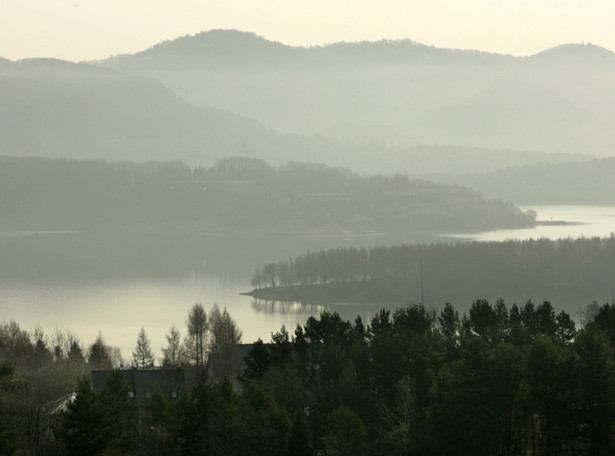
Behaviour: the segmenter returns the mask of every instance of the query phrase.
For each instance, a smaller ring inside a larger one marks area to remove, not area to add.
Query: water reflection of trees
[[[358,308],[354,306],[326,306],[321,304],[287,301],[281,301],[262,299],[253,299],[251,303],[253,311],[271,315],[275,314],[303,316],[313,316],[318,317],[324,312],[331,312],[338,313],[342,319],[353,321],[359,316],[366,322],[370,322],[383,307],[394,311],[395,305],[389,306],[375,303],[362,306]]]
[[[268,314],[282,314],[305,315],[317,315],[325,311],[330,310],[325,306],[320,304],[296,302],[268,300],[264,299],[253,299],[251,305],[256,312]]]

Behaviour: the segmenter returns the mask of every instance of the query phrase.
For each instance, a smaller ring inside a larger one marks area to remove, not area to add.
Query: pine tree
[[[99,333],[95,342],[90,346],[89,350],[88,359],[88,363],[91,365],[92,369],[110,369],[113,367],[113,363],[111,359],[111,355],[110,348],[105,344],[101,334]]]
[[[321,439],[324,445],[324,453],[339,456],[348,456],[362,454],[366,454],[368,449],[368,435],[366,426],[356,412],[343,406],[341,406],[333,411],[330,416],[328,422],[327,430]]]
[[[311,432],[306,418],[303,412],[299,410],[295,415],[289,437],[288,454],[291,454],[295,456],[311,456],[315,454]]]
[[[181,335],[179,330],[175,326],[171,326],[170,333],[166,335],[167,343],[167,348],[162,348],[163,358],[162,362],[163,366],[175,366],[184,362],[185,360],[185,349],[181,345]]]
[[[107,378],[100,392],[97,396],[97,401],[103,412],[104,420],[103,424],[106,435],[105,441],[109,448],[112,448],[118,452],[109,451],[110,454],[130,454],[129,450],[133,447],[135,440],[135,422],[137,409],[136,403],[129,398],[129,393],[132,388],[125,375],[124,371],[116,369]],[[140,331],[144,334],[144,330]]]
[[[106,380],[102,389],[99,393],[95,393],[92,388],[91,379],[85,375],[79,379],[75,399],[67,404],[67,408],[63,415],[61,426],[54,432],[57,437],[64,441],[68,455],[128,454],[134,443],[134,422],[136,410],[135,404],[128,398],[129,385],[122,370],[114,370]]]
[[[66,445],[68,455],[99,454],[107,445],[107,436],[103,431],[104,414],[96,401],[96,397],[92,389],[90,377],[84,376],[79,379],[76,395],[74,401],[68,402],[61,429],[57,431],[56,436],[63,440]]]
[[[143,327],[142,327],[139,333],[137,340],[137,344],[135,350],[132,354],[133,356],[133,363],[138,367],[153,367],[155,359],[151,349],[150,341]]]
[[[207,328],[207,316],[201,303],[196,303],[192,308],[186,321],[189,337],[185,344],[192,358],[197,366],[204,366],[205,354],[204,355],[205,343],[205,339]]]
[[[77,341],[72,341],[67,355],[68,360],[74,363],[81,364],[85,362],[82,349]]]

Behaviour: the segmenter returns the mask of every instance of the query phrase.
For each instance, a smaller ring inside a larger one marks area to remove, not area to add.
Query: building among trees
[[[169,400],[175,400],[185,388],[184,369],[134,369],[119,370],[124,376],[130,387],[128,394],[129,399],[134,399],[139,406],[146,406],[155,394],[164,393]],[[116,370],[92,370],[92,380],[94,392],[100,391],[109,377]]]

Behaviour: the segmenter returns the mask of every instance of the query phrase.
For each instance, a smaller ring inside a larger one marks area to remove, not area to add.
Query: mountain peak
[[[191,48],[195,50],[207,50],[219,48],[229,49],[234,48],[244,49],[264,46],[267,47],[289,47],[278,42],[268,40],[263,37],[252,32],[241,31],[234,29],[215,29],[208,31],[204,31],[193,35],[189,35],[172,40],[167,40],[152,47],[148,51],[168,48],[168,46],[182,48]]]
[[[130,61],[130,65],[147,67],[161,60],[171,63],[176,66],[185,67],[205,67],[215,62],[215,64],[267,65],[273,60],[282,60],[291,56],[293,48],[278,42],[270,41],[254,33],[235,30],[226,30],[216,29],[161,42],[146,50],[132,55],[122,55],[111,58],[111,63],[115,62],[121,65],[126,61]]]
[[[569,43],[556,46],[529,57],[534,60],[540,60],[552,63],[569,63],[573,61],[582,63],[615,64],[615,53],[605,48],[589,43]]]

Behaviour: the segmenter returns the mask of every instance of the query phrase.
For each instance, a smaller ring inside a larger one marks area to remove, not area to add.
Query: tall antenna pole
[[[420,259],[421,275],[421,306],[424,306],[424,279],[423,262],[423,258],[421,255]]]

